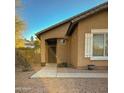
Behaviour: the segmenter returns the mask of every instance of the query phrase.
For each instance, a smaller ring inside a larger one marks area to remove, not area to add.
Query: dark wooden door
[[[49,46],[48,49],[48,63],[56,63],[56,46]]]

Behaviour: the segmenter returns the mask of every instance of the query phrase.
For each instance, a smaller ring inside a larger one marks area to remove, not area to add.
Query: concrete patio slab
[[[57,65],[55,64],[46,64],[46,66],[44,67],[39,71],[30,77],[33,78],[46,77],[56,77],[57,75]]]
[[[57,73],[57,77],[64,78],[107,78],[108,76],[108,74],[106,73]]]
[[[108,77],[108,73],[93,73],[81,72],[77,72],[69,73],[71,72],[64,73],[66,72],[62,73],[64,72],[57,72],[57,65],[55,64],[48,64],[39,71],[30,77],[33,78],[107,78]]]

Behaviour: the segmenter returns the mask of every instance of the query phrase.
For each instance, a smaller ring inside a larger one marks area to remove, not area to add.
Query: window
[[[104,34],[93,34],[93,56],[104,56]]]
[[[108,52],[108,36],[107,32],[98,31],[97,33],[97,31],[95,32],[96,31],[92,32],[91,43],[91,60],[107,60]]]

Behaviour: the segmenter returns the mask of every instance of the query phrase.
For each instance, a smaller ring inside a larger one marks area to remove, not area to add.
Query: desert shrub
[[[56,65],[59,67],[68,67],[68,64],[66,63],[61,63]]]
[[[25,48],[18,48],[20,49],[16,49],[16,54],[15,58],[16,62],[16,68],[17,70],[26,71],[32,70],[33,63],[34,64],[40,64],[40,53],[35,52],[35,49]]]
[[[27,61],[25,57],[21,54],[19,50],[16,49],[16,51],[15,55],[16,53],[15,58],[15,63],[16,71],[27,71],[31,70],[31,66],[30,65]]]

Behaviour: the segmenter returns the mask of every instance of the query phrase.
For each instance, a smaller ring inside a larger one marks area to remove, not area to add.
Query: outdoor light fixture
[[[62,44],[65,44],[66,40],[64,39],[60,39],[59,43],[60,41],[60,44],[64,45]]]

